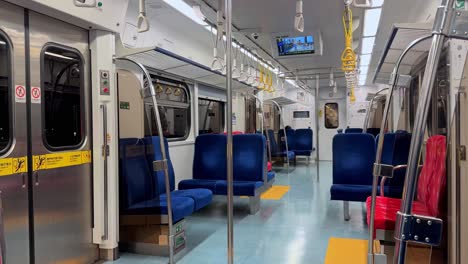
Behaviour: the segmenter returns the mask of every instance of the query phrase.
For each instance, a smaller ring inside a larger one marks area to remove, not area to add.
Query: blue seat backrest
[[[396,134],[394,133],[387,133],[384,135],[383,150],[382,148],[381,163],[384,164],[393,165],[393,159],[394,149]],[[380,136],[378,134],[375,140],[376,144],[376,149],[378,144]]]
[[[372,135],[365,133],[353,133],[349,134],[336,134],[333,139],[333,184],[371,185],[373,177],[372,171],[375,158],[375,143],[374,138]]]
[[[146,147],[146,151],[149,168],[153,168],[153,162],[158,160],[162,160],[162,155],[160,147],[160,140],[159,136],[154,136],[152,137],[148,137],[144,138],[144,142]],[[158,194],[162,194],[166,193],[165,184],[165,172],[161,171],[155,172],[153,169],[153,181],[154,189]],[[170,189],[171,191],[175,190],[175,177],[173,165],[170,156],[167,139],[164,137],[164,142],[167,161],[170,184]]]
[[[396,134],[392,161],[394,166],[400,165],[404,165],[408,163],[409,150],[411,142],[411,134],[404,131],[402,132],[398,131]],[[390,180],[390,184],[393,185],[403,186],[404,184],[406,170],[400,170],[395,172],[394,173],[394,177]]]
[[[195,150],[193,166],[193,179],[200,179],[226,180],[227,176],[227,170],[226,165],[227,155],[226,150],[227,140],[226,135],[212,134],[207,134],[205,135],[201,135],[196,138],[195,145]]]
[[[308,150],[312,151],[313,147],[313,133],[312,129],[297,129],[295,132],[295,150]]]
[[[295,130],[293,129],[286,129],[287,140],[288,144],[288,150],[290,150],[291,151],[295,149],[296,140],[295,135]],[[280,143],[280,151],[286,151],[286,148],[284,136],[284,130],[282,129],[281,128],[278,132],[278,139]]]
[[[120,186],[121,208],[126,209],[137,203],[153,199],[152,183],[151,176],[148,166],[146,156],[144,143],[141,139],[133,138],[119,139],[119,160]]]
[[[376,137],[380,132],[380,128],[367,128],[366,132],[375,136]]]
[[[235,181],[263,181],[266,171],[266,140],[263,135],[255,134],[246,134],[242,135],[233,135],[233,168],[234,170],[233,177]]]
[[[363,129],[361,128],[348,128],[346,129],[345,129],[344,133],[362,133],[363,131]]]
[[[275,136],[274,130],[270,129],[266,130],[267,131],[265,132],[269,134],[268,135],[270,142],[271,153],[278,153],[279,151],[277,143]]]

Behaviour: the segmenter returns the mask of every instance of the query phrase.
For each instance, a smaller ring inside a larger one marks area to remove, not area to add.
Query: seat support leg
[[[260,195],[255,195],[257,196],[249,197],[249,208],[250,212],[248,213],[252,214],[252,215],[257,213],[260,209]]]
[[[349,201],[343,201],[343,207],[344,215],[344,219],[345,221],[349,221],[350,220],[349,205]]]

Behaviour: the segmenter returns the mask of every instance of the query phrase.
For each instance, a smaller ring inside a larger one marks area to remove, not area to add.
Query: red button
[[[107,93],[109,92],[109,88],[105,87],[104,89],[103,87],[103,92],[106,93]]]

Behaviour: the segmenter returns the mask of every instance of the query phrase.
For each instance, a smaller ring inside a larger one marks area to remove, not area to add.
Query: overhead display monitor
[[[314,38],[311,34],[306,36],[296,36],[292,37],[278,36],[276,38],[276,44],[278,51],[278,56],[302,55],[311,54],[315,54],[315,47]]]

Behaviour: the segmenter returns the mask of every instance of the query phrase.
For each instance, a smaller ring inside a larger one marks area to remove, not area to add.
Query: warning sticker
[[[88,163],[91,163],[91,151],[79,151],[58,153],[43,155],[38,155],[33,157],[34,163],[33,170],[39,170],[60,168],[64,167],[75,166]]]
[[[26,89],[24,85],[16,85],[15,88],[15,102],[20,103],[25,103],[26,101]]]
[[[25,157],[19,157],[17,158],[10,158],[0,159],[0,176],[5,176],[14,174],[27,172],[27,158]]]
[[[31,90],[31,103],[40,104],[41,102],[41,88],[39,87],[32,87]]]

